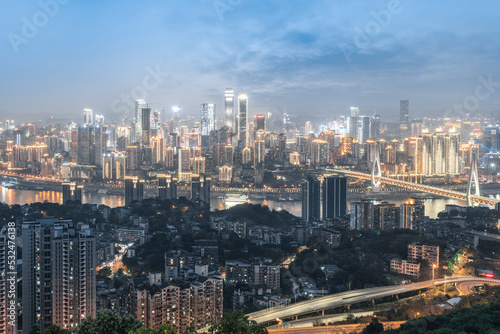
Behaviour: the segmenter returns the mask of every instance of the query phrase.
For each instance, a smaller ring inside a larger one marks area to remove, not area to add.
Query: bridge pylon
[[[480,196],[479,182],[478,175],[477,167],[476,154],[472,152],[470,167],[469,176],[468,180],[467,187],[466,199],[467,207],[471,207],[471,203],[470,196],[471,198],[472,184],[474,178],[475,191],[475,196]]]
[[[374,160],[372,166],[371,175],[371,179],[372,191],[375,192],[380,192],[380,190],[381,182],[375,179],[376,176],[381,178],[380,161],[380,155],[378,151],[378,144],[375,144]]]

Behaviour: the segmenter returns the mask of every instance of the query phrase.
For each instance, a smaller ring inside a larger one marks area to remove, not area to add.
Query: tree
[[[137,329],[133,331],[130,331],[129,334],[177,334],[177,332],[167,324],[160,325],[158,332],[153,329],[142,327]],[[190,332],[186,331],[185,333],[190,334],[196,334],[196,332]]]
[[[120,317],[116,312],[109,310],[99,310],[97,314],[96,318],[89,317],[84,319],[80,325],[78,334],[126,334],[139,328],[142,327],[142,323],[137,319],[130,317]]]
[[[380,323],[377,318],[374,317],[369,325],[363,329],[362,334],[375,334],[382,333],[384,330],[383,324]]]
[[[246,315],[240,310],[224,315],[222,319],[218,322],[210,326],[208,332],[212,334],[225,334],[229,333],[234,334],[267,334],[268,332],[265,326],[257,324],[255,321],[250,321]]]
[[[97,272],[97,277],[103,279],[103,278],[107,278],[112,275],[112,271],[110,267],[105,267],[101,269]]]
[[[56,325],[51,325],[41,334],[70,334],[71,332],[67,330],[63,329]]]

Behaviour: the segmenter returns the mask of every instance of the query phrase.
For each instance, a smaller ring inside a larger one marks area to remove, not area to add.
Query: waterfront
[[[28,190],[10,189],[0,186],[0,201],[12,205],[47,201],[50,202],[62,203],[61,192],[57,191],[44,191]],[[254,198],[250,197],[249,202],[255,204],[265,204],[272,210],[285,210],[296,216],[301,216],[301,201],[265,200],[261,198]],[[119,195],[111,195],[99,194],[95,192],[85,192],[83,195],[83,202],[90,204],[104,204],[111,207],[115,207],[124,205],[124,197]],[[436,218],[439,212],[443,211],[446,204],[465,205],[463,201],[455,199],[445,198],[423,198],[422,200],[425,204],[426,215],[432,218]],[[414,194],[410,193],[401,193],[397,195],[375,194],[368,196],[356,193],[348,193],[348,206],[353,202],[358,201],[365,197],[370,198],[375,198],[399,205],[403,203]],[[212,196],[211,201],[211,206],[212,210],[222,210],[237,204],[238,203],[227,203],[223,199],[216,196]]]

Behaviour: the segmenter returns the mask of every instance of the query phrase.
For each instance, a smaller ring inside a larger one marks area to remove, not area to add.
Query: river
[[[62,196],[61,192],[53,191],[42,191],[28,190],[10,189],[0,186],[0,201],[10,205],[15,204],[24,204],[44,201],[62,203]],[[281,201],[275,200],[253,199],[250,196],[250,202],[254,204],[265,204],[270,208],[278,211],[285,210],[296,216],[301,216],[301,201]],[[116,207],[124,205],[124,197],[117,195],[109,195],[85,192],[83,195],[83,203],[96,204],[104,204],[112,207]],[[433,199],[422,199],[425,204],[426,215],[432,218],[436,218],[439,212],[444,210],[446,204],[466,205],[463,201],[449,198],[437,198]],[[399,193],[396,195],[385,195],[384,198],[387,202],[399,205],[405,202],[412,194]],[[215,197],[211,197],[211,206],[212,210],[222,210],[238,204],[236,203],[226,203],[223,199]],[[361,197],[359,194],[348,193],[348,206],[352,202],[359,201]]]

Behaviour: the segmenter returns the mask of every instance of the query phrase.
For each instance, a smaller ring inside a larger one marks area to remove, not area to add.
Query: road
[[[470,233],[474,234],[479,236],[480,239],[493,241],[500,242],[500,235],[488,233],[486,232],[470,231]]]
[[[440,285],[445,283],[445,279],[434,280],[404,285],[378,287],[345,292],[317,298],[282,307],[277,307],[248,314],[250,320],[254,320],[258,323],[270,323],[276,321],[276,318],[283,319],[288,319],[299,315],[310,314],[324,310],[338,307],[347,306],[358,303],[423,289],[429,288],[435,285]],[[471,281],[492,282],[500,283],[500,280],[496,280],[476,277],[452,277],[446,279],[446,284]]]
[[[356,324],[333,326],[326,326],[305,328],[301,328],[267,329],[270,334],[288,333],[291,334],[325,334],[356,333],[360,333],[368,324]],[[395,329],[400,327],[406,321],[400,321],[396,322],[387,322],[381,323],[384,325],[384,329]]]
[[[458,284],[457,285],[457,289],[460,293],[464,295],[468,295],[472,293],[471,288],[475,286],[481,286],[485,284],[486,283],[478,282],[463,282]],[[498,283],[488,283],[491,285],[500,285],[500,282],[496,282]]]

